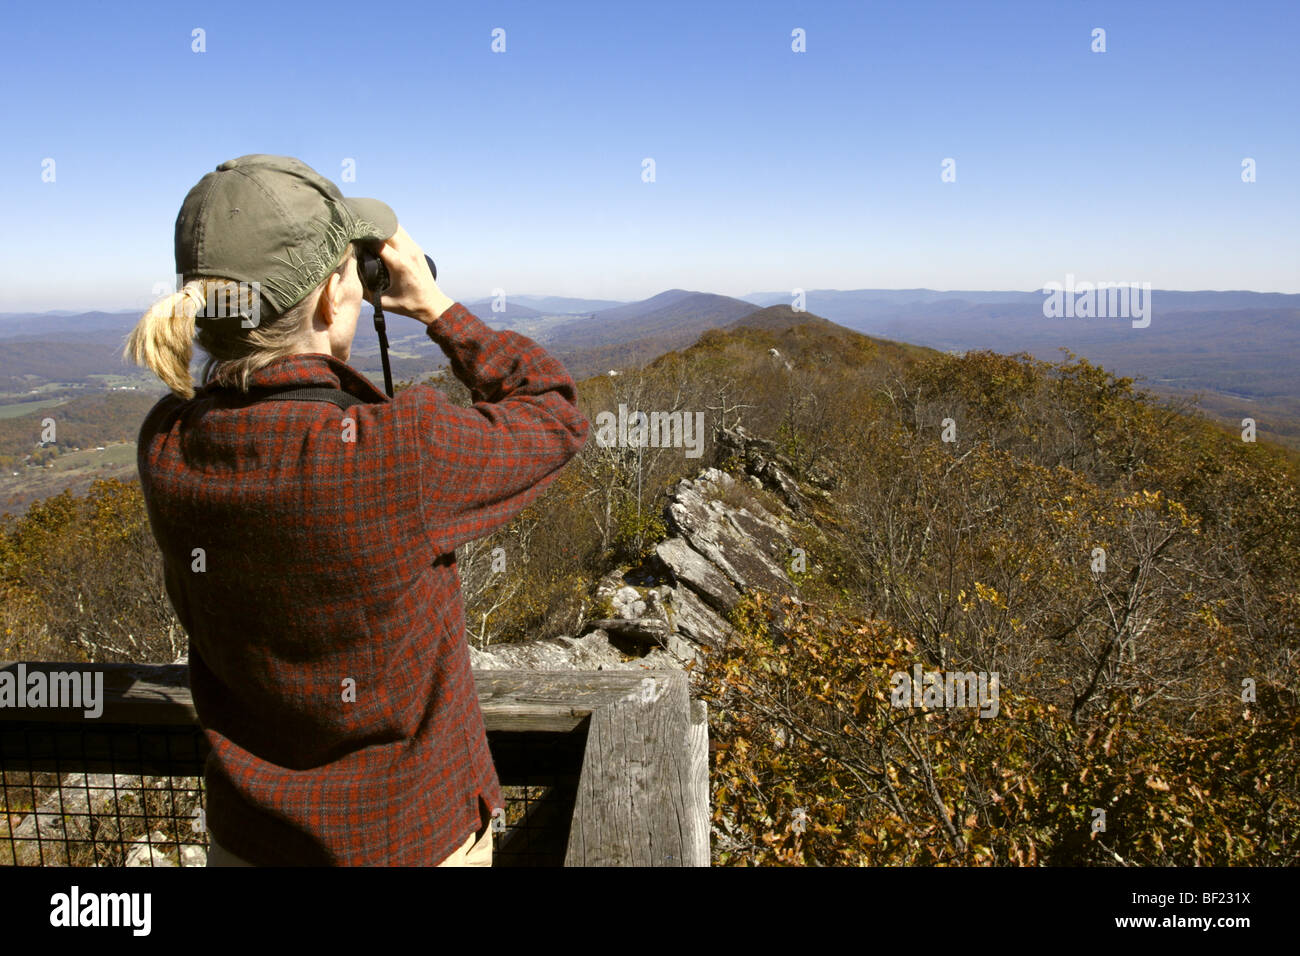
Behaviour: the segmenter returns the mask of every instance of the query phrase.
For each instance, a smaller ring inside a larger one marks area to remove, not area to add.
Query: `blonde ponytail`
[[[195,391],[189,368],[192,357],[197,315],[205,308],[207,284],[221,280],[200,277],[185,283],[181,290],[168,295],[153,304],[128,336],[123,354],[126,359],[153,370],[175,395],[183,399],[193,398]]]
[[[159,300],[144,314],[126,340],[124,358],[152,369],[176,396],[186,400],[194,397],[196,392],[190,368],[195,342],[209,355],[202,372],[202,382],[230,386],[246,392],[252,373],[281,357],[295,353],[310,325],[310,319],[326,277],[314,290],[281,315],[267,316],[264,310],[257,327],[223,330],[196,326],[196,317],[206,309],[208,295],[231,286],[230,280],[198,276],[184,283],[182,289]],[[350,243],[333,273],[341,275],[356,259]]]

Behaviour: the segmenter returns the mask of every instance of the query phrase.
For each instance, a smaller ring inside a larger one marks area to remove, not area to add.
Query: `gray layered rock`
[[[691,589],[718,612],[727,613],[739,603],[741,595],[718,568],[679,536],[659,543],[656,547],[656,554],[676,579]]]
[[[677,663],[668,652],[658,648],[645,648],[643,654],[630,658],[612,640],[608,632],[596,629],[577,638],[564,636],[549,640],[497,645],[485,650],[470,647],[471,667],[481,669],[590,670],[630,670],[651,667],[672,667]]]
[[[621,568],[607,574],[596,588],[596,602],[606,616],[587,622],[580,637],[563,636],[550,640],[495,646],[487,650],[469,649],[473,667],[486,669],[593,670],[683,666],[699,659],[702,649],[724,649],[737,635],[725,617],[747,593],[761,592],[778,597],[798,597],[786,571],[792,536],[786,523],[752,499],[736,506],[723,499],[736,499],[737,480],[717,469],[708,468],[693,479],[682,479],[670,494],[664,514],[673,536],[657,543],[652,560],[636,568]],[[754,480],[768,483],[792,497],[799,494],[798,484],[775,464],[775,446],[737,430],[730,438],[748,449],[749,460],[759,462]]]
[[[757,468],[756,473],[764,485],[775,490],[786,504],[796,508],[799,506],[800,493],[797,485],[793,479],[773,461],[767,461]]]
[[[777,447],[774,442],[754,436],[742,426],[737,425],[730,428],[722,429],[717,432],[715,441],[725,454],[735,455],[745,462],[753,455],[775,456]]]
[[[669,525],[689,546],[725,575],[732,584],[744,590],[761,591],[781,596],[794,596],[795,591],[784,569],[785,558],[791,547],[788,528],[756,504],[738,510],[708,495],[726,493],[736,482],[728,475],[715,469],[706,469],[694,482],[684,479],[676,487],[665,514]]]
[[[645,615],[647,604],[635,587],[625,585],[614,592],[611,598],[616,617],[621,620],[634,620]]]
[[[665,589],[668,593],[662,600],[667,619],[677,632],[695,644],[718,649],[726,646],[735,637],[735,631],[727,621],[703,601],[690,586]]]
[[[746,475],[750,476],[756,485],[771,490],[795,513],[805,511],[805,497],[828,498],[826,490],[835,487],[832,477],[813,469],[803,476],[816,487],[804,491],[794,477],[796,469],[791,461],[779,453],[774,442],[754,436],[740,426],[718,431],[716,441],[723,453],[738,460]]]
[[[686,639],[666,620],[657,615],[652,617],[645,617],[633,620],[600,620],[592,622],[587,625],[608,634],[611,641],[626,647],[660,648],[681,665],[698,659],[698,649]]]

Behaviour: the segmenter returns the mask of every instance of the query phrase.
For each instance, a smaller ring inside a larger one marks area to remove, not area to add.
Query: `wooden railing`
[[[494,865],[639,866],[709,866],[708,723],[704,702],[690,700],[686,675],[679,671],[620,672],[485,670],[474,673],[490,744],[502,787],[545,789],[545,796],[506,813],[512,824],[495,839]],[[41,662],[23,664],[26,671],[103,674],[103,714],[91,720],[80,710],[0,707],[0,800],[10,796],[43,774],[57,783],[76,773],[90,794],[90,774],[137,774],[165,778],[201,776],[207,746],[194,711],[185,665],[68,664]],[[16,849],[23,839],[42,840],[41,808],[1,806],[11,825],[0,833],[0,864],[30,860]],[[61,793],[58,807],[45,811],[50,820],[67,816]],[[0,671],[16,674],[17,664],[0,664]]]

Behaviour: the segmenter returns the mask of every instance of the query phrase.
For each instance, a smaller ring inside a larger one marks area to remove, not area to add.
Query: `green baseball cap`
[[[384,241],[396,233],[398,222],[393,210],[379,199],[344,197],[338,186],[295,157],[251,153],[222,163],[202,178],[186,196],[175,223],[175,269],[187,281],[194,276],[209,276],[247,284],[260,291],[262,307],[278,315],[299,302],[336,268],[352,241]]]

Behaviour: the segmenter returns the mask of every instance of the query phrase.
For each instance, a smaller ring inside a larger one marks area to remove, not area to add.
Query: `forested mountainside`
[[[577,643],[603,666],[637,666],[668,655],[690,669],[697,693],[709,700],[715,862],[731,864],[1296,864],[1300,822],[1297,800],[1297,639],[1300,635],[1300,511],[1296,467],[1283,451],[1156,400],[1086,360],[1049,362],[972,351],[960,357],[867,337],[807,315],[767,308],[643,366],[583,380],[579,393],[594,436],[545,497],[500,533],[460,550],[470,642],[481,663],[514,652],[573,666]],[[174,660],[186,647],[165,599],[160,568],[136,483],[114,481],[40,502],[0,531],[0,622],[8,659]],[[900,675],[935,673],[995,677],[996,707],[974,708],[920,694],[899,703]],[[628,417],[641,410],[661,423],[701,418],[706,439],[695,457],[688,441],[646,441]],[[610,415],[620,420],[611,442],[595,437]],[[467,399],[457,384],[439,381],[459,402]]]
[[[1047,318],[1042,292],[898,290],[807,290],[806,308],[856,331],[911,342],[944,351],[987,350],[1003,353],[1026,352],[1043,360],[1056,360],[1063,347],[1117,374],[1143,378],[1158,395],[1199,396],[1200,407],[1213,418],[1232,424],[1251,416],[1270,440],[1300,451],[1300,397],[1294,359],[1300,352],[1300,295],[1279,293],[1151,290],[1146,298],[1146,325],[1136,329],[1128,319]],[[788,291],[748,295],[747,301],[768,305],[791,300]]]

